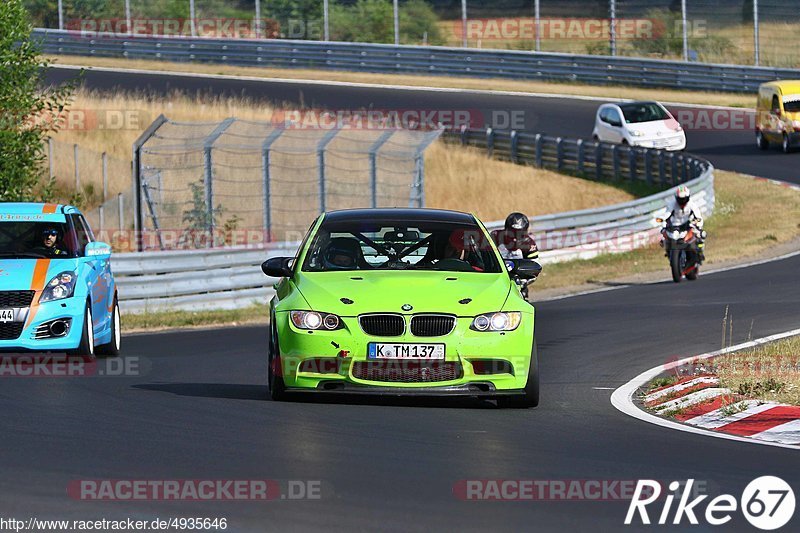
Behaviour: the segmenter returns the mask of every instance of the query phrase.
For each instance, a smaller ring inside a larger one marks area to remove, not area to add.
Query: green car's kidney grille
[[[414,336],[425,337],[434,337],[447,335],[454,329],[456,320],[454,316],[448,315],[416,315],[412,317],[410,326],[411,332]]]
[[[359,317],[359,322],[363,331],[369,335],[385,337],[394,337],[403,335],[405,331],[405,320],[402,315],[394,314],[371,314],[369,315],[363,315]]]

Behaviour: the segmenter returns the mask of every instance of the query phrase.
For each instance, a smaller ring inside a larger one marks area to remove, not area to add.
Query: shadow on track
[[[431,397],[378,396],[353,394],[307,393],[297,392],[291,393],[289,402],[303,403],[364,405],[409,407],[450,408],[470,408],[493,409],[497,408],[494,402],[477,398],[465,397],[451,398]],[[148,391],[165,392],[181,396],[240,400],[253,400],[270,402],[267,386],[239,384],[205,383],[150,383],[133,385],[132,388]]]

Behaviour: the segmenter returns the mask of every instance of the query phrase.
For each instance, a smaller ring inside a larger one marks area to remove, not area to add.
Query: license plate
[[[0,309],[0,322],[4,323],[9,322],[13,322],[14,320],[14,310],[12,309]]]
[[[388,343],[368,343],[368,359],[410,359],[443,360],[445,357],[445,344],[421,344],[399,343],[392,344]]]

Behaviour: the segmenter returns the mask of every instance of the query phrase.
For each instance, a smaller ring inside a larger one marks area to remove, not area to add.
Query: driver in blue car
[[[68,255],[68,252],[60,245],[60,232],[55,226],[47,226],[42,230],[41,239],[41,243],[39,246],[35,247],[33,251],[48,257],[63,256]]]

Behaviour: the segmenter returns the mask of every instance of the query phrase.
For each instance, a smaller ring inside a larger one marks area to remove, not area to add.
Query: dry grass
[[[478,150],[437,142],[426,153],[426,202],[428,206],[473,211],[485,220],[503,219],[511,209],[535,215],[593,207],[626,201],[634,198],[631,194],[614,187],[543,170],[490,159]],[[76,142],[80,147],[81,184],[87,199],[86,208],[94,207],[101,186],[100,153],[104,151],[110,155],[109,195],[129,191],[131,145],[152,120],[162,113],[176,121],[213,122],[232,116],[242,119],[266,121],[272,117],[273,108],[242,99],[190,97],[177,92],[165,98],[142,95],[119,93],[113,96],[79,90],[71,108],[101,111],[126,110],[139,120],[131,121],[126,128],[112,131],[105,129],[64,129],[56,135],[55,172],[62,190],[69,196],[74,187],[74,171],[72,145]],[[535,191],[521,196],[520,191]],[[87,187],[96,194],[86,194]]]
[[[717,264],[731,260],[756,257],[771,247],[791,241],[800,237],[800,194],[796,191],[769,183],[755,181],[735,173],[717,170],[715,174],[716,209],[713,216],[708,219],[705,226],[709,234],[706,244],[706,266]],[[548,265],[537,280],[534,291],[562,287],[578,286],[588,283],[600,283],[614,279],[659,271],[668,277],[668,264],[660,247],[656,245],[624,253],[604,255],[590,260],[580,260]]]
[[[426,155],[426,196],[428,207],[474,211],[484,222],[504,219],[510,211],[519,211],[533,216],[566,211],[596,207],[632,200],[634,196],[615,187],[528,166],[517,165],[509,162],[487,159],[485,153],[477,149],[438,143],[430,148]]]
[[[800,405],[800,336],[764,345],[748,350],[720,357],[715,360],[715,371],[719,375],[721,386],[729,388],[733,391],[747,397],[760,400]]]
[[[179,63],[149,60],[133,60],[109,58],[71,56],[49,56],[56,63],[71,65],[122,68],[220,75],[243,76],[270,79],[279,78],[350,82],[372,84],[386,84],[479,90],[513,91],[571,96],[588,96],[602,98],[653,99],[665,102],[676,102],[749,108],[755,106],[755,96],[734,94],[663,89],[647,89],[622,86],[596,86],[576,84],[510,80],[493,78],[476,78],[437,76],[382,74],[302,69],[291,69],[242,67],[197,63]]]

